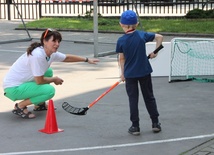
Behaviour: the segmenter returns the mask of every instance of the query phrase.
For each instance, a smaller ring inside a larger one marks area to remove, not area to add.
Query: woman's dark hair
[[[40,44],[39,42],[35,42],[30,45],[27,49],[27,55],[31,55],[33,50],[38,47],[43,46],[44,46],[43,40],[44,40],[48,41],[51,37],[52,35],[53,37],[53,41],[59,40],[57,41],[61,42],[62,41],[62,37],[60,33],[58,31],[50,29],[46,29],[42,34],[40,40]]]

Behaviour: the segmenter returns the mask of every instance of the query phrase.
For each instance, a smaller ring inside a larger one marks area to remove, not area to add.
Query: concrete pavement
[[[116,155],[120,154],[127,155],[133,154],[142,155],[177,155],[181,154],[188,155],[209,155],[214,154],[213,149],[213,139],[214,135],[212,130],[214,126],[212,122],[213,114],[213,83],[208,83],[186,82],[168,84],[168,77],[157,77],[153,78],[154,90],[160,112],[160,119],[163,129],[162,133],[156,134],[151,133],[151,123],[145,108],[142,98],[140,98],[140,112],[142,135],[137,137],[129,135],[127,131],[130,125],[128,103],[123,82],[118,86],[89,110],[87,115],[81,117],[72,115],[65,112],[61,107],[61,103],[65,101],[77,107],[87,106],[91,102],[118,80],[118,69],[116,55],[111,55],[105,57],[99,58],[101,62],[97,65],[90,65],[86,63],[78,63],[68,64],[56,63],[52,65],[55,74],[63,78],[65,82],[62,86],[56,86],[57,93],[53,99],[55,106],[58,108],[56,112],[58,125],[64,132],[49,135],[37,131],[44,127],[46,112],[35,112],[38,118],[31,120],[24,120],[11,113],[14,103],[3,96],[3,90],[0,89],[1,98],[0,111],[1,136],[0,145],[0,154],[45,154],[82,155],[86,154],[97,155]],[[82,42],[93,41],[93,33],[71,32],[61,32],[65,41],[61,43],[60,51],[89,57],[93,57],[93,45]],[[11,65],[27,48],[31,41],[6,44],[0,44],[0,83],[2,86],[2,79]],[[12,40],[20,38],[27,38],[26,32],[21,30],[12,30],[17,26],[18,22],[1,22],[0,27],[0,41],[5,40]],[[109,51],[114,49],[116,40],[122,34],[99,34],[99,52]],[[37,41],[41,34],[41,31],[30,31],[33,41]],[[165,41],[169,41],[175,36],[165,36]],[[80,41],[79,43],[73,41]]]

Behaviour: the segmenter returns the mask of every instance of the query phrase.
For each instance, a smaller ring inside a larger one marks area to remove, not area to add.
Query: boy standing
[[[139,82],[140,87],[146,107],[151,119],[152,123],[152,130],[156,133],[161,131],[161,127],[158,119],[159,115],[157,108],[156,101],[153,92],[152,80],[151,79],[152,68],[146,54],[146,43],[155,40],[156,42],[156,48],[162,44],[163,39],[162,35],[149,32],[140,31],[136,30],[137,24],[138,26],[137,16],[135,12],[130,10],[126,10],[128,11],[123,12],[120,19],[120,25],[125,33],[123,36],[118,39],[116,47],[116,52],[119,53],[119,61],[121,72],[121,80],[125,82],[126,91],[129,99],[130,115],[130,119],[132,123],[131,127],[128,130],[129,133],[135,135],[140,135],[139,118],[138,102],[139,98],[139,93],[138,84]],[[155,58],[158,54],[150,53],[150,58]]]

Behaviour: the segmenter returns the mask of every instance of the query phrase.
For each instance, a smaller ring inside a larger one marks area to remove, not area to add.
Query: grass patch
[[[164,32],[185,33],[191,33],[210,34],[214,34],[214,29],[213,22],[214,24],[214,19],[167,19],[163,18],[143,19],[143,18],[139,20],[142,24],[142,29],[146,31],[154,32],[158,33],[159,32]],[[57,29],[78,30],[86,30],[93,31],[93,18],[42,18],[42,19],[29,22],[26,23],[27,28],[52,28]],[[99,31],[109,31],[122,32],[122,30],[120,26],[119,25],[119,18],[102,18],[102,17],[98,19],[98,27]],[[140,31],[141,27],[139,24],[138,28]],[[20,25],[19,28],[23,28],[23,25]]]

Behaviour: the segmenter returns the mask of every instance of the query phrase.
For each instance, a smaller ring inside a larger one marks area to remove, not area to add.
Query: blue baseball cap
[[[131,10],[126,10],[128,11],[123,12],[120,18],[120,23],[126,25],[133,25],[137,24],[138,20],[137,22],[137,16],[135,12]]]

